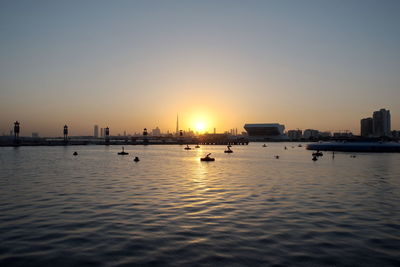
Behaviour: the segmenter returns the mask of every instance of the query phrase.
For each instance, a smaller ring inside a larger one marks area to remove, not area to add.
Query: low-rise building
[[[298,129],[296,130],[290,130],[287,132],[288,138],[292,141],[297,141],[301,139],[302,137],[302,131]]]

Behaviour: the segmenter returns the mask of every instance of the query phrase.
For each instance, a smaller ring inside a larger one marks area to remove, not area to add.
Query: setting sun
[[[195,127],[195,131],[199,132],[203,132],[205,129],[205,123],[203,122],[196,122]]]

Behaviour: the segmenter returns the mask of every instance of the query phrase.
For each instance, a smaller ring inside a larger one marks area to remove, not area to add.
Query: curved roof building
[[[244,128],[247,132],[249,136],[249,140],[252,141],[286,141],[290,139],[284,133],[285,126],[277,123],[263,123],[261,124],[246,124],[245,123]]]

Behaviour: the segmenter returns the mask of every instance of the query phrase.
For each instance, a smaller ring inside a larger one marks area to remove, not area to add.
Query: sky
[[[331,1],[317,0],[214,1],[131,0],[103,1],[99,0],[61,1],[1,0],[0,5],[0,134],[9,132],[15,119],[21,122],[21,135],[28,136],[37,131],[42,136],[61,136],[64,123],[69,126],[71,135],[93,135],[93,125],[109,126],[111,134],[141,132],[143,128],[154,129],[157,125],[163,132],[175,130],[177,113],[181,130],[196,129],[196,125],[204,124],[205,130],[221,132],[235,127],[241,132],[245,123],[282,123],[287,129],[310,129],[359,132],[360,119],[371,116],[374,110],[385,108],[391,110],[392,130],[400,128],[400,1],[378,0],[337,0]]]

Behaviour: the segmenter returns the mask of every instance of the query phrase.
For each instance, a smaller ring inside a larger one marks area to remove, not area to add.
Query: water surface
[[[84,265],[103,266],[144,265],[222,265],[327,266],[400,266],[400,154],[358,154],[354,159],[347,153],[335,153],[335,159],[328,151],[316,163],[311,160],[311,152],[290,143],[269,144],[265,149],[258,142],[246,146],[233,146],[233,154],[224,154],[223,146],[206,146],[188,151],[177,145],[125,146],[128,156],[117,156],[122,147],[89,146],[0,148],[0,266],[73,266]],[[199,158],[210,152],[216,158],[216,162],[200,162]],[[137,163],[131,161],[135,155],[142,160]],[[75,150],[79,156],[72,155]]]

